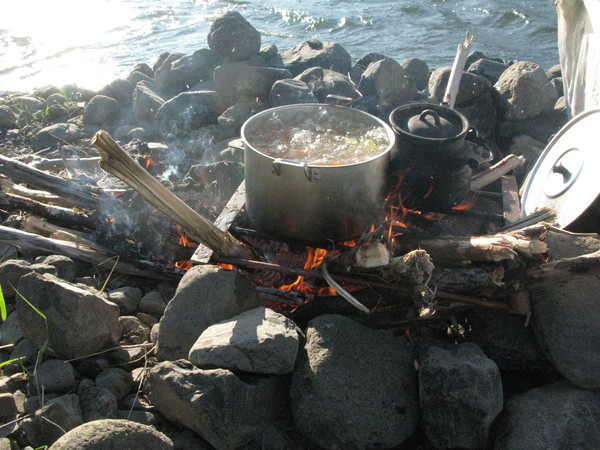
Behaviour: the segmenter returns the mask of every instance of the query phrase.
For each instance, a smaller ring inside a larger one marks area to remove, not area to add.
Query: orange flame
[[[188,270],[192,267],[191,262],[192,261],[186,260],[182,261],[178,261],[174,263],[174,266],[179,269]]]
[[[314,288],[305,282],[305,276],[298,276],[296,280],[291,284],[280,286],[279,289],[289,291],[294,290],[300,292],[322,296],[334,296],[339,295],[332,287]],[[317,268],[322,264],[325,257],[328,253],[328,251],[320,248],[306,247],[308,255],[307,260],[304,266],[304,270],[312,270]]]
[[[150,154],[144,154],[143,157],[145,160],[145,168],[147,169],[151,166],[158,166],[159,164],[152,158]]]
[[[199,245],[198,244],[190,240],[186,235],[180,225],[177,224],[176,227],[180,237],[178,244],[179,245],[185,247],[196,247]]]
[[[470,210],[474,205],[479,196],[478,193],[473,193],[473,194],[470,199],[469,199],[462,203],[452,208],[453,210],[462,211]]]
[[[105,223],[113,223],[115,222],[115,218],[107,218],[109,217],[105,218]]]

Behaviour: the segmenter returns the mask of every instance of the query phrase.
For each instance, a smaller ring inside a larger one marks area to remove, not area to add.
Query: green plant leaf
[[[0,363],[0,368],[7,365],[12,363],[21,361],[22,360],[26,358],[23,356],[21,357],[16,358],[6,361]]]
[[[6,305],[1,285],[0,286],[0,318],[3,322],[6,321],[7,317],[7,312]]]
[[[47,316],[36,307],[28,300],[15,288],[15,291],[23,301],[24,301],[40,316],[46,321],[47,321]]]

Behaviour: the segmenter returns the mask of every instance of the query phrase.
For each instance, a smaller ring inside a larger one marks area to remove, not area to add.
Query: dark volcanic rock
[[[485,78],[493,84],[495,84],[498,80],[502,74],[509,66],[506,64],[491,60],[487,59],[479,59],[468,67],[467,71],[476,74]]]
[[[117,79],[102,88],[98,93],[112,98],[116,100],[123,106],[127,106],[131,105],[132,101],[132,96],[135,85],[130,81],[126,79]]]
[[[218,268],[214,266],[195,266],[186,273],[179,284],[174,298],[170,301],[160,322],[156,353],[159,359],[168,360],[187,358],[190,349],[202,332],[211,325],[232,317],[244,311],[258,307],[259,303],[253,284],[248,280],[235,272]]]
[[[36,133],[33,141],[35,150],[39,150],[48,147],[56,146],[58,144],[62,145],[66,143],[75,143],[80,138],[81,133],[78,127],[72,123],[58,123],[45,127]]]
[[[485,78],[476,74],[467,72],[463,72],[460,80],[459,89],[455,103],[457,107],[471,102],[475,99],[490,91],[492,87],[491,83]],[[442,102],[451,72],[451,67],[443,67],[433,71],[429,80],[428,88],[430,96],[439,102]]]
[[[195,368],[189,361],[179,360],[159,363],[149,373],[144,386],[150,400],[163,416],[196,432],[218,449],[234,449],[250,443],[260,446],[265,430],[270,426],[286,418],[288,410],[287,400],[288,384],[278,377],[254,378],[247,383],[228,370],[202,370]]]
[[[290,104],[305,103],[318,103],[318,100],[307,84],[299,80],[291,79],[286,79],[275,82],[269,95],[269,101],[272,107]]]
[[[261,38],[260,34],[242,15],[235,11],[229,11],[212,22],[207,38],[207,42],[211,50],[224,57],[232,61],[240,61],[259,53],[261,45]]]
[[[523,449],[543,449],[547,450],[578,449],[587,449],[600,448],[600,405],[596,396],[593,392],[571,386],[567,382],[533,389],[523,394],[513,397],[508,401],[499,433],[494,446],[494,450]]]
[[[61,360],[51,359],[45,361],[39,365],[34,373],[28,378],[28,390],[31,395],[42,393],[66,393],[75,389],[76,385],[76,373],[73,367],[69,362]]]
[[[290,395],[295,424],[304,435],[321,447],[335,449],[358,448],[389,448],[399,445],[416,430],[419,414],[413,353],[402,340],[385,333],[367,328],[346,317],[334,315],[325,315],[312,319],[306,331],[306,355],[293,373]]]
[[[203,80],[210,80],[215,67],[221,63],[222,58],[210,49],[201,49],[194,52],[192,55],[172,57],[168,58],[160,67],[157,71],[154,78],[156,85],[160,92],[170,95],[175,95],[184,91],[190,90],[196,84]]]
[[[142,81],[137,84],[133,93],[133,112],[138,120],[152,122],[155,118],[157,112],[164,103],[164,99],[155,90],[154,83],[147,81]]]
[[[437,448],[455,448],[476,449],[485,447],[492,422],[502,409],[503,405],[502,385],[498,368],[474,343],[455,344],[446,349],[431,345],[420,352],[419,393],[423,428],[430,442]]]
[[[316,39],[309,39],[309,40],[294,47],[294,48],[282,51],[281,55],[284,67],[290,71],[294,77],[306,70],[316,66],[346,74],[350,71],[351,65],[351,57],[347,51],[339,44],[334,42],[322,42]]]
[[[222,112],[217,96],[217,93],[213,91],[192,91],[190,92],[184,92],[174,97],[163,104],[157,112],[156,117],[156,122],[159,132],[164,136],[174,135],[179,136],[189,133],[190,131],[215,122],[217,118]]]
[[[45,314],[46,320],[24,302],[16,302],[22,334],[40,349],[47,340],[49,346],[58,358],[69,359],[91,354],[104,348],[117,345],[122,330],[118,322],[119,311],[116,305],[89,291],[78,287],[49,274],[30,273],[21,278],[18,287],[19,292],[40,311]],[[48,331],[46,336],[46,326]]]
[[[291,73],[288,69],[269,67],[247,67],[242,77],[239,78],[237,82],[237,92],[244,95],[267,97],[274,83],[279,80],[293,78]]]
[[[211,326],[205,330],[191,348],[188,359],[197,366],[201,368],[219,368],[265,374],[282,374],[289,373],[293,370],[298,352],[299,336],[296,325],[284,316],[264,307],[260,307],[243,313],[231,319]]]
[[[418,58],[409,58],[400,64],[413,79],[418,90],[420,91],[427,88],[430,75],[430,71],[428,66],[426,62]]]
[[[80,394],[80,404],[83,420],[86,422],[103,419],[112,419],[117,418],[118,403],[114,395],[108,389],[93,386],[86,389]]]
[[[119,117],[120,109],[120,105],[118,101],[110,97],[102,95],[95,95],[87,104],[84,111],[82,119],[83,124],[88,125],[96,125],[100,126],[106,124],[111,124],[116,123]]]
[[[324,103],[329,95],[337,95],[354,99],[358,99],[361,95],[356,89],[354,85],[347,76],[338,72],[318,67],[312,67],[294,78],[306,83],[320,102]]]
[[[68,432],[52,445],[52,450],[101,450],[132,449],[136,448],[148,450],[170,450],[174,448],[171,440],[153,427],[136,423],[128,420],[112,419],[108,420],[98,420],[86,423]]]

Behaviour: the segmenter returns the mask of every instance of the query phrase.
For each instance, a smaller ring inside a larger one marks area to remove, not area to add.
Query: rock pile
[[[595,391],[600,385],[598,365],[598,280],[569,282],[567,288],[545,287],[532,291],[532,328],[523,328],[522,318],[475,310],[463,335],[449,337],[428,331],[405,336],[361,325],[360,318],[329,314],[313,317],[301,327],[289,318],[260,304],[254,285],[236,272],[216,267],[193,267],[176,286],[155,281],[98,283],[91,268],[64,256],[3,258],[0,276],[8,316],[0,325],[0,448],[133,448],[397,448],[597,448],[600,441],[600,412]],[[0,105],[0,128],[9,142],[31,142],[37,150],[78,144],[102,127],[124,142],[139,139],[161,141],[165,158],[174,153],[185,172],[211,182],[204,163],[218,161],[241,162],[238,145],[228,144],[248,117],[271,106],[302,102],[349,104],[385,119],[392,108],[413,100],[440,103],[450,68],[429,69],[426,62],[412,58],[401,63],[374,52],[354,62],[340,44],[313,39],[285,51],[261,44],[260,33],[239,14],[231,11],[213,22],[207,48],[190,55],[163,53],[153,67],[138,65],[128,76],[92,93],[75,87],[41,89],[34,96],[10,95]],[[456,107],[503,152],[522,153],[533,159],[566,119],[559,71],[545,72],[533,62],[509,63],[472,53],[461,83]],[[554,258],[589,253],[600,249],[599,239],[554,235],[548,240]]]

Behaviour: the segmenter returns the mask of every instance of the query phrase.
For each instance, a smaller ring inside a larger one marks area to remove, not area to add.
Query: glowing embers
[[[339,294],[331,287],[318,287],[314,286],[306,280],[304,276],[298,276],[294,282],[290,284],[279,286],[279,289],[289,291],[293,290],[307,294],[310,294],[320,296],[335,296]],[[330,251],[320,248],[306,247],[307,253],[307,259],[303,270],[314,270],[321,266],[326,256],[329,254],[337,253],[339,251]]]

